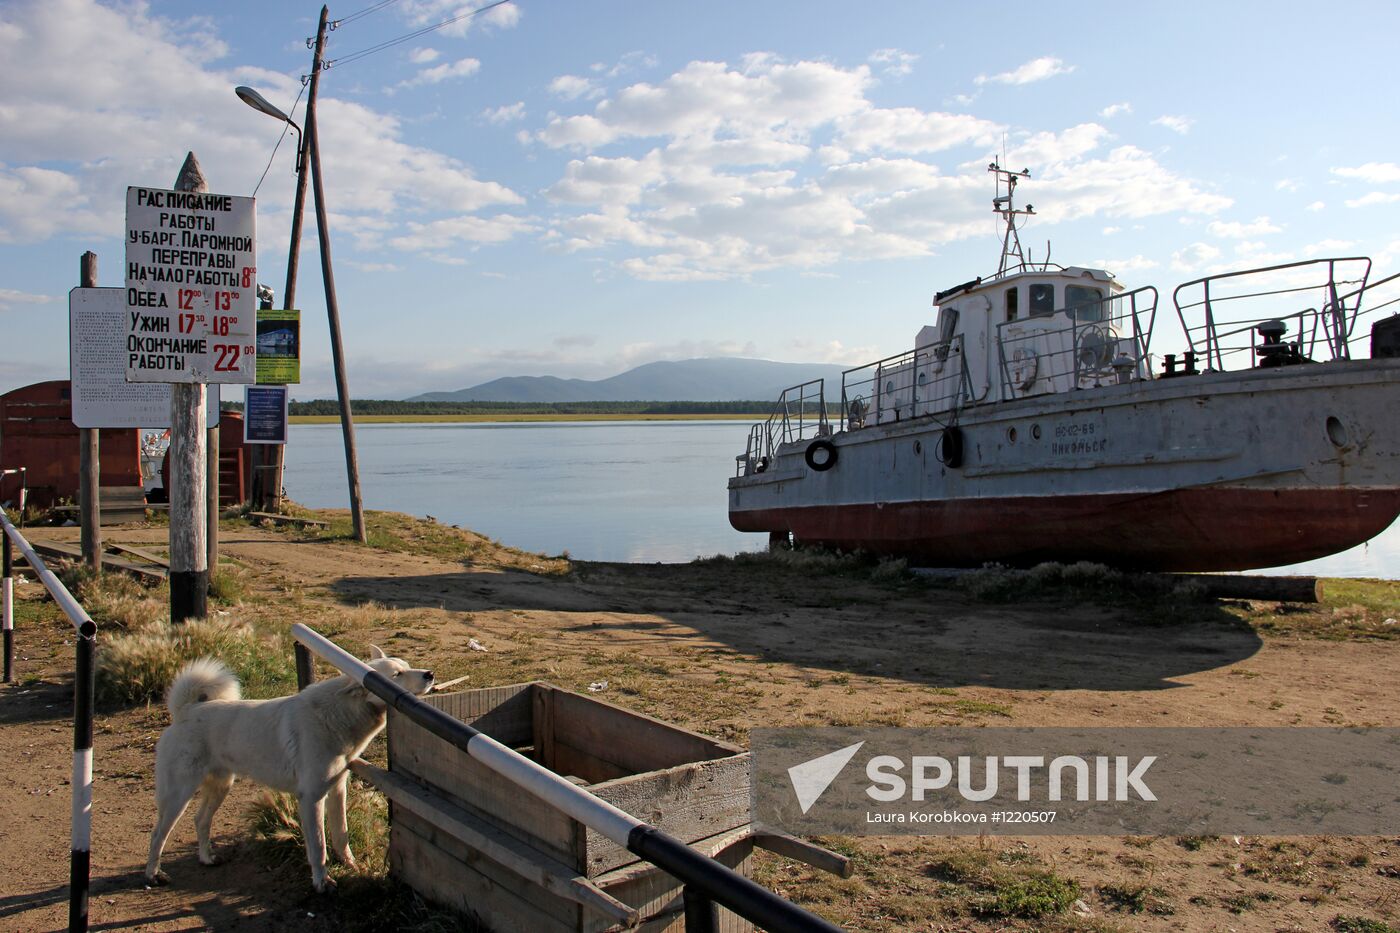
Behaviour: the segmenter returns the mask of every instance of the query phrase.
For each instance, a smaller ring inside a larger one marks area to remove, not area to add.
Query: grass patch
[[[1198,602],[1204,597],[1200,587],[1190,581],[1173,579],[1167,576],[1126,573],[1093,562],[1082,561],[1070,564],[1046,562],[1025,570],[990,564],[957,577],[956,586],[981,601],[1003,603],[1035,598],[1062,598],[1077,601],[1103,602],[1146,597],[1177,603]]]
[[[357,868],[349,868],[332,860],[327,868],[338,887],[331,909],[336,914],[337,928],[355,933],[393,929],[413,933],[484,932],[484,928],[470,918],[426,904],[412,889],[388,877],[388,808],[385,798],[352,776],[347,789],[347,825],[351,850],[357,861]],[[303,871],[309,879],[296,799],[290,794],[263,791],[248,808],[256,853],[271,868]]]
[[[985,918],[1009,918],[1040,919],[1063,913],[1081,896],[1080,884],[1036,865],[1034,860],[1012,850],[999,855],[987,850],[966,849],[934,860],[924,869],[927,875],[952,887],[954,898],[968,913]]]
[[[188,662],[204,656],[221,659],[238,676],[245,697],[265,697],[286,695],[295,689],[295,672],[290,638],[284,634],[274,637],[265,636],[245,621],[229,618],[216,618],[173,625],[167,621],[146,624],[129,631],[106,637],[98,636],[95,694],[98,703],[122,705],[156,701],[163,697],[179,670]]]
[[[991,702],[972,699],[958,699],[944,706],[965,715],[987,715],[1011,718],[1013,713],[1010,707],[1004,705]]]
[[[694,560],[691,566],[717,567],[768,568],[816,576],[840,575],[889,582],[905,581],[911,578],[905,559],[882,558],[859,551],[846,552],[800,546],[763,551],[742,552],[732,555],[720,554]]]
[[[1365,579],[1327,579],[1322,586],[1322,601],[1318,604],[1304,605],[1260,603],[1229,609],[1262,634],[1303,636],[1331,640],[1386,641],[1400,639],[1400,581]]]
[[[1174,911],[1166,900],[1166,892],[1159,888],[1146,885],[1118,884],[1107,884],[1097,886],[1097,892],[1101,900],[1115,909],[1137,914],[1148,913],[1160,916],[1171,915]]]
[[[1338,915],[1331,922],[1332,928],[1340,933],[1400,933],[1395,927],[1380,921],[1353,915]]]

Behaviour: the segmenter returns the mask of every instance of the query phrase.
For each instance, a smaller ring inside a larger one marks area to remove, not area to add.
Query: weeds
[[[1332,928],[1340,933],[1400,933],[1400,930],[1384,922],[1358,916],[1339,915],[1331,921]]]
[[[819,548],[795,547],[766,551],[742,552],[733,555],[719,554],[705,558],[697,558],[692,564],[698,566],[724,567],[775,568],[816,576],[839,575],[865,577],[875,581],[894,582],[907,580],[910,576],[906,559],[881,558],[858,551],[852,552],[833,551]]]
[[[1038,919],[1065,912],[1081,894],[1079,883],[1033,865],[1033,861],[1022,858],[1005,861],[988,851],[968,849],[935,859],[925,870],[929,876],[953,885],[967,911],[982,917]]]
[[[1197,602],[1203,597],[1202,589],[1192,581],[1176,580],[1157,575],[1131,574],[1086,561],[1070,564],[1050,562],[1039,564],[1027,570],[1018,570],[993,563],[961,575],[956,585],[975,598],[990,602],[1007,602],[1037,597],[1060,596],[1075,599],[1100,600],[1141,596],[1165,597],[1175,602]]]

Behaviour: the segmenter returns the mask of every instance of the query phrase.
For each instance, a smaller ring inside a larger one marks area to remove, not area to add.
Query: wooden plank
[[[740,747],[709,738],[603,701],[562,690],[555,690],[555,735],[566,736],[574,747],[596,754],[605,749],[607,758],[633,774],[658,770],[686,763],[735,755],[744,751]]]
[[[570,817],[552,808],[405,717],[391,710],[388,723],[389,769],[412,778],[491,825],[544,852],[579,873],[583,867],[583,839]],[[471,722],[505,744],[522,744],[530,740],[530,683],[506,687],[424,697],[425,701],[464,721]]]
[[[523,897],[510,885],[503,885],[476,867],[463,862],[439,845],[438,833],[412,815],[397,813],[391,825],[389,855],[391,873],[408,884],[426,899],[469,915],[476,914],[493,933],[553,933],[576,929],[575,924],[567,923],[541,908],[537,899]]]
[[[329,521],[258,511],[251,511],[246,514],[251,518],[270,521],[281,524],[293,524],[311,527],[327,528],[331,525]]]
[[[853,874],[853,866],[849,858],[805,840],[782,833],[766,831],[759,833],[755,833],[753,837],[754,844],[777,854],[796,860],[843,878],[850,878]]]
[[[554,770],[560,770],[556,767],[555,744],[556,735],[554,719],[554,694],[558,691],[550,685],[537,683],[532,686],[533,718],[532,727],[533,743],[536,753],[536,760],[544,767]],[[567,774],[582,774],[575,769],[565,768],[558,773]]]
[[[154,580],[163,580],[167,577],[165,570],[147,565],[140,564],[103,554],[101,558],[102,566]],[[35,551],[42,555],[67,559],[81,560],[81,549],[76,546],[53,542],[30,542]]]
[[[726,758],[692,763],[678,767],[597,784],[590,788],[594,794],[627,812],[686,842],[699,840],[746,825],[750,819],[749,753],[744,753]],[[586,831],[587,859],[586,872],[590,877],[636,860],[633,854],[590,829]]]
[[[114,543],[109,543],[105,545],[105,550],[129,554],[166,568],[170,567],[168,559],[145,549],[133,546]]]
[[[682,886],[678,879],[645,862],[594,878],[595,882],[621,901],[637,909],[646,919],[640,929],[684,932]],[[733,832],[721,834],[691,846],[746,876],[751,873],[753,847],[747,826]],[[721,931],[745,931],[754,929],[751,924],[722,907],[718,910]]]
[[[351,763],[351,770],[380,790],[397,805],[450,834],[467,846],[536,886],[589,908],[612,923],[637,924],[640,915],[603,891],[587,879],[509,836],[472,817],[469,813],[426,791],[410,780],[358,760]]]
[[[554,769],[560,773],[575,775],[589,785],[630,776],[634,773],[607,759],[576,748],[569,741],[559,740],[554,743]]]

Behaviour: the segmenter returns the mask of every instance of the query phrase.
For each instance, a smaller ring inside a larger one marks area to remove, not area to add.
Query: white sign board
[[[126,382],[128,320],[125,290],[120,288],[76,288],[70,291],[70,375],[73,424],[80,428],[161,428],[170,424],[170,386],[158,383],[136,384]],[[216,384],[210,387],[208,421],[211,427],[218,423],[220,394]]]
[[[255,199],[216,194],[129,187],[127,196],[126,273],[127,334],[126,339],[126,380],[133,382],[253,384],[255,377],[256,329]]]

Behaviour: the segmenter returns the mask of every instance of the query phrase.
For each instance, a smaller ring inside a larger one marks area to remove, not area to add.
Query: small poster
[[[256,334],[256,380],[257,384],[282,385],[299,383],[300,331],[300,311],[293,309],[259,309],[257,313]]]
[[[244,444],[286,444],[288,432],[288,389],[284,386],[245,386]]]

